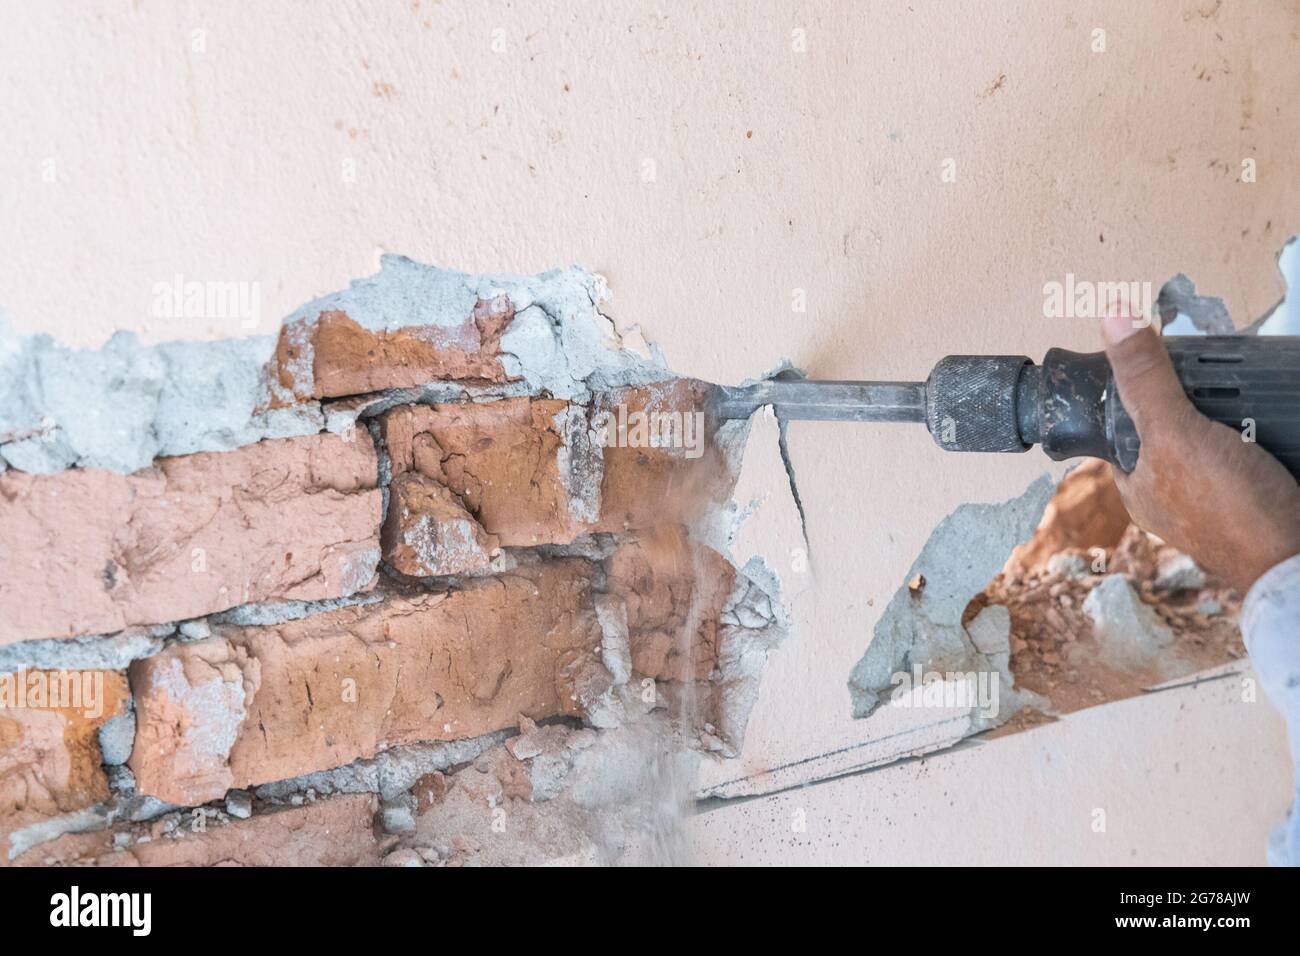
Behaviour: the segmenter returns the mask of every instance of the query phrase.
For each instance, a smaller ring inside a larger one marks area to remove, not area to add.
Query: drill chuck
[[[926,425],[939,447],[949,451],[1020,452],[1031,446],[1022,437],[1019,416],[1019,384],[1026,368],[1032,368],[1032,361],[1026,356],[981,356],[953,355],[941,359],[934,367],[926,383]]]
[[[1141,448],[1136,429],[1119,396],[1106,354],[1051,349],[1040,366],[1024,356],[949,356],[939,361],[926,383],[926,423],[938,446],[950,451],[1021,452],[1038,443],[1055,461],[1082,456],[1103,458],[1127,472],[1135,468]],[[1165,338],[1174,369],[1190,401],[1204,415],[1241,433],[1244,441],[1256,441],[1300,477],[1300,337],[1200,336]]]

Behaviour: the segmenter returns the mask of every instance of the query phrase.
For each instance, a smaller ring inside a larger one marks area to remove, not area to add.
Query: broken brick
[[[391,409],[379,417],[381,433],[391,459],[394,477],[414,472],[449,488],[486,532],[508,546],[567,543],[586,531],[599,513],[600,473],[599,449],[590,442],[582,409],[557,400],[510,399],[479,404],[409,405]]]
[[[273,600],[318,600],[346,595],[372,586],[378,559],[382,496],[377,489],[377,457],[371,440],[323,434],[299,438],[268,440],[233,451],[159,459],[154,466],[127,476],[89,468],[48,475],[0,472],[0,644],[29,639],[113,632],[132,626],[198,617],[249,602]]]
[[[608,561],[607,591],[621,599],[626,609],[629,640],[633,670],[642,676],[675,681],[708,679],[718,661],[719,614],[735,582],[735,568],[721,555],[689,537],[681,527],[668,527],[620,545]]]
[[[486,533],[453,492],[442,484],[417,474],[403,474],[395,478],[390,485],[390,503],[381,538],[384,558],[398,573],[416,577],[462,574],[488,568],[493,555],[499,551],[499,538]]]
[[[155,656],[135,662],[131,668],[131,687],[137,706],[136,742],[129,763],[143,792],[177,805],[201,804],[222,797],[231,788],[244,786],[247,781],[237,782],[227,759],[249,714],[249,705],[260,684],[261,662],[250,656],[246,647],[221,640],[209,639],[187,644],[175,644]]]
[[[735,479],[721,459],[704,410],[707,385],[692,379],[676,379],[650,386],[612,390],[596,394],[590,416],[596,439],[603,447],[603,480],[601,486],[601,516],[594,530],[618,533],[640,531],[673,524],[689,524],[709,507],[720,505],[729,499]]]
[[[282,326],[270,372],[271,380],[278,385],[282,403],[352,395],[394,388],[408,388],[439,380],[503,382],[508,378],[500,359],[501,336],[515,315],[509,297],[501,296],[489,301],[479,300],[471,313],[456,325],[423,324],[391,329],[374,329],[363,326],[341,310],[322,311],[313,322],[302,318]]]
[[[1120,541],[1130,521],[1107,462],[1090,459],[1075,468],[1061,480],[1053,497],[1046,507],[1039,525],[1031,539],[1013,551],[1008,567],[1024,572],[1042,567],[1055,554],[1070,549],[1112,548]]]

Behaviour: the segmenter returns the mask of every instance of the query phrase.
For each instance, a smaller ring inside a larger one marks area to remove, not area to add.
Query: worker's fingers
[[[1137,327],[1126,312],[1106,315],[1103,321],[1103,335],[1106,353],[1110,362],[1124,407],[1135,422],[1140,438],[1146,442],[1151,436],[1147,431],[1160,428],[1161,424],[1172,425],[1177,417],[1185,413],[1189,401],[1178,379],[1166,349],[1151,326]]]

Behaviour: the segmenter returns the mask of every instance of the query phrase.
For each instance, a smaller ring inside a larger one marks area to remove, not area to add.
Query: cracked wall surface
[[[4,858],[20,862],[270,862],[476,862],[617,861],[629,850],[679,860],[673,837],[699,761],[737,754],[763,661],[785,633],[778,581],[759,564],[735,564],[729,547],[740,517],[730,499],[748,424],[719,425],[703,414],[706,387],[627,349],[597,307],[604,283],[576,269],[527,278],[472,277],[390,256],[377,274],[291,314],[274,344],[231,350],[225,342],[147,346],[123,336],[101,350],[68,349],[45,337],[7,339],[12,440],[0,446],[0,664]],[[204,403],[176,353],[256,383],[228,402]],[[510,811],[533,836],[480,847],[476,841],[495,813]],[[235,419],[241,409],[254,421],[271,411],[301,425],[303,434],[272,437]],[[58,681],[108,684],[79,707],[48,690]],[[318,846],[328,828],[364,821],[336,847]]]

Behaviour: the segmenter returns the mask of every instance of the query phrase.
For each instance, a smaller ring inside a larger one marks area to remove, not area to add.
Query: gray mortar
[[[1000,504],[963,504],[938,524],[905,577],[905,582],[922,575],[926,581],[918,596],[904,583],[894,595],[874,629],[871,643],[853,670],[848,683],[854,718],[866,718],[891,697],[894,674],[909,672],[916,663],[929,672],[961,672],[1002,670],[977,650],[960,622],[966,606],[1004,566],[1013,548],[1031,537],[1055,488],[1049,475],[1043,475],[1021,496]],[[1009,700],[1010,678],[1006,674],[1001,700]],[[1005,720],[1013,711],[1013,707],[1000,707],[999,720]]]
[[[268,401],[262,371],[275,350],[272,336],[204,342],[180,341],[143,346],[133,333],[117,333],[100,349],[71,349],[58,344],[49,335],[18,336],[0,320],[0,454],[11,467],[34,473],[53,473],[75,465],[129,473],[148,466],[157,457],[204,451],[226,451],[264,439],[309,434],[319,431],[324,423],[318,404],[308,403],[289,408],[258,412]]]
[[[392,459],[383,438],[379,422],[375,419],[369,419],[364,423],[375,450],[378,464],[377,471],[377,481],[381,494],[381,515],[386,519],[389,513],[391,497],[392,467]],[[387,562],[381,562],[386,569]]]
[[[103,764],[108,767],[123,766],[130,757],[133,748],[136,731],[136,718],[133,701],[128,701],[128,707],[125,713],[113,717],[103,723],[97,732]]]
[[[622,537],[618,535],[606,532],[598,532],[593,534],[583,535],[566,544],[553,544],[537,545],[530,548],[504,548],[508,552],[521,552],[530,551],[544,558],[579,557],[595,562],[603,561],[614,553]]]
[[[245,627],[274,625],[342,608],[380,603],[384,598],[384,593],[377,591],[370,591],[339,598],[317,601],[298,601],[251,603],[243,605],[212,615],[206,619],[211,624]]]
[[[246,819],[252,816],[253,808],[252,794],[247,791],[235,789],[227,792],[224,803],[227,814],[236,819]]]
[[[526,382],[516,382],[485,386],[467,385],[457,382],[435,382],[417,387],[402,389],[390,389],[355,397],[325,400],[322,404],[326,430],[337,433],[346,432],[360,421],[375,417],[397,406],[411,404],[435,405],[446,404],[485,403],[510,398],[528,397],[534,393]]]
[[[466,740],[399,746],[383,752],[370,759],[359,760],[344,766],[316,772],[255,787],[255,793],[261,799],[282,801],[310,790],[322,795],[338,793],[378,793],[383,799],[392,799],[410,789],[421,776],[472,761],[489,748],[505,740],[512,733],[499,731]]]
[[[580,520],[593,523],[599,520],[601,508],[601,489],[604,471],[603,447],[589,421],[590,409],[571,404],[564,407],[554,416],[553,425],[562,439],[556,454],[557,473],[565,488],[569,514]]]
[[[72,349],[45,335],[20,336],[0,317],[0,458],[8,466],[32,473],[53,473],[76,465],[129,473],[147,467],[157,457],[233,449],[264,439],[345,430],[359,415],[340,403],[331,403],[328,419],[317,401],[266,411],[271,397],[292,398],[264,374],[276,348],[276,335],[212,341],[176,341],[144,346],[133,333],[118,333],[99,349]],[[530,276],[476,276],[417,263],[403,256],[385,255],[379,272],[299,308],[285,320],[314,322],[323,310],[342,310],[365,329],[386,330],[420,326],[459,330],[479,300],[508,295],[517,313],[502,339],[502,366],[521,381],[478,397],[546,393],[560,398],[585,399],[596,389],[645,384],[672,377],[657,353],[650,361],[622,345],[613,324],[597,307],[609,295],[603,279],[575,267]],[[435,383],[423,388],[383,395],[362,409],[374,415],[389,402],[461,400],[470,390],[456,383]],[[301,385],[311,383],[311,355],[303,340],[303,354],[293,372]]]
[[[12,860],[34,847],[68,833],[81,833],[104,830],[121,821],[140,822],[153,819],[178,808],[153,798],[128,792],[116,795],[108,800],[86,808],[39,821],[11,832],[8,836],[7,859]]]
[[[788,636],[792,623],[783,604],[777,576],[761,557],[754,556],[738,571],[732,591],[720,614],[718,673],[716,677],[717,706],[715,712],[718,723],[717,734],[707,734],[703,745],[726,756],[735,756],[741,752],[748,719],[758,697],[762,672],[769,653]]]
[[[145,628],[134,628],[108,635],[90,635],[64,639],[37,639],[0,646],[0,674],[26,669],[124,670],[132,661],[150,656],[161,650],[165,639],[176,631],[172,624]]]
[[[285,319],[287,324],[301,319],[312,323],[322,311],[341,310],[361,326],[377,332],[415,326],[431,326],[457,332],[480,300],[490,301],[505,294],[512,301],[516,314],[502,338],[502,363],[509,375],[523,379],[532,394],[545,391],[558,398],[584,398],[594,389],[649,383],[672,377],[660,359],[648,361],[629,349],[624,349],[612,323],[597,308],[610,295],[604,279],[576,267],[545,272],[535,276],[499,275],[476,276],[421,264],[401,255],[383,255],[379,273],[354,281],[346,289],[309,302]]]

